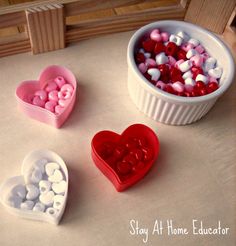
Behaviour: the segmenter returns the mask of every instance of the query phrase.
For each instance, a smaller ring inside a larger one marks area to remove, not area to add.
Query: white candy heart
[[[54,197],[55,195],[53,191],[49,191],[49,192],[41,194],[39,197],[40,202],[47,206],[52,206]]]
[[[32,210],[34,205],[34,202],[32,201],[26,200],[28,201],[26,201],[22,203],[21,202],[20,208],[24,210]]]
[[[192,78],[193,76],[192,72],[190,71],[185,72],[182,76],[182,77],[185,81],[187,78]]]
[[[45,210],[45,205],[39,202],[37,202],[33,208],[33,211],[44,212]]]
[[[196,78],[196,81],[201,81],[206,84],[207,84],[208,80],[208,79],[205,75],[199,74],[198,74]]]
[[[185,85],[189,85],[194,86],[196,82],[194,82],[196,81],[191,78],[187,78],[186,80],[185,78]]]
[[[179,67],[180,71],[184,73],[188,71],[192,66],[192,62],[190,60],[186,60],[188,61],[185,61],[179,65]]]
[[[39,195],[39,190],[36,186],[32,184],[28,184],[27,186],[26,184],[27,196],[26,194],[26,199],[31,200],[32,200],[36,199]]]
[[[188,34],[182,31],[180,31],[176,33],[176,35],[182,38],[185,42],[189,40],[189,38],[190,38]]]
[[[194,49],[191,49],[186,53],[186,57],[189,59],[195,55],[199,53]]]
[[[65,197],[61,195],[57,195],[54,197],[54,201],[53,206],[54,208],[60,210],[63,205]]]
[[[199,40],[192,38],[190,39],[189,39],[188,43],[192,44],[195,48],[197,46],[200,44]]]
[[[150,58],[151,57],[151,53],[144,53],[145,58]]]
[[[63,176],[61,171],[59,170],[55,170],[52,176],[49,176],[48,179],[49,181],[55,183],[53,182],[57,183],[63,180]]]
[[[18,185],[14,187],[11,192],[13,196],[17,196],[23,199],[26,197],[26,189],[24,185]]]
[[[52,190],[57,194],[61,194],[65,193],[67,186],[67,184],[65,180],[60,181],[62,182],[57,183],[53,183],[52,186]]]
[[[37,150],[28,154],[24,159],[21,170],[22,176],[15,176],[8,179],[0,185],[0,201],[7,210],[16,216],[49,222],[49,223],[58,224],[64,212],[68,194],[68,173],[67,168],[62,158],[52,151],[46,150]],[[55,183],[54,190],[59,193],[54,193],[51,189],[52,184],[48,179],[50,176],[55,181],[61,180]],[[49,160],[54,165],[49,165],[47,171],[53,175],[48,176],[45,172]],[[57,203],[54,204],[54,200],[55,194],[60,196],[56,199]],[[57,207],[61,209],[56,209],[52,206]],[[63,201],[61,198],[62,195]]]
[[[57,163],[53,162],[49,162],[51,163],[47,163],[45,167],[46,173],[49,177],[50,176],[53,175],[54,171],[58,169],[60,169],[60,167]]]
[[[149,70],[147,71],[150,76],[151,74],[151,79],[154,81],[158,81],[158,79],[159,79],[161,74],[159,70],[160,69],[154,68],[149,68],[151,69],[147,69]]]
[[[171,34],[169,38],[170,43],[171,42],[173,42],[178,46],[180,46],[182,44],[183,40],[183,38],[177,35]]]
[[[168,56],[166,56],[164,52],[160,52],[162,53],[157,54],[155,58],[157,65],[159,65],[163,64],[168,63],[169,59],[168,60]]]
[[[209,70],[214,68],[216,64],[216,59],[212,57],[210,57],[205,61],[204,66],[204,70],[208,72]]]
[[[7,205],[11,207],[18,208],[20,208],[20,206],[23,200],[22,198],[16,195],[9,194],[9,195],[6,200]]]
[[[212,77],[218,79],[220,78],[223,72],[223,69],[221,67],[217,67],[213,69],[210,69],[208,72],[208,74]]]
[[[37,160],[36,164],[35,165],[39,170],[40,168],[40,170],[42,174],[45,173],[45,166],[48,162],[48,160],[44,158],[43,159]]]
[[[42,178],[42,173],[40,169],[36,167],[33,167],[35,168],[31,168],[30,171],[29,169],[25,175],[25,182],[26,184],[35,183],[35,184],[39,183],[39,182]]]
[[[46,180],[41,180],[39,183],[39,189],[40,193],[46,193],[50,191],[51,190],[51,186],[52,186],[51,182]]]

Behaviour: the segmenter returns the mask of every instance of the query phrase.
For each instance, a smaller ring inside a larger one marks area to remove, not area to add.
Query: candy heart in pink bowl
[[[19,109],[29,117],[39,121],[53,126],[57,128],[60,128],[69,116],[74,106],[76,98],[77,83],[76,79],[74,75],[71,71],[64,67],[55,65],[53,65],[44,69],[41,73],[38,80],[30,80],[21,82],[16,89],[16,97]]]

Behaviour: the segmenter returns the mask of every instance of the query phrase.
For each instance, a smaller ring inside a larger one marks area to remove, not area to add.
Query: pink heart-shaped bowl
[[[140,124],[135,124],[130,126],[120,135],[111,131],[103,131],[99,132],[93,137],[91,145],[92,151],[92,159],[96,165],[101,171],[113,184],[118,191],[122,191],[133,185],[145,176],[157,159],[159,151],[159,141],[155,133],[147,126]]]
[[[65,121],[66,121],[70,114],[74,106],[76,98],[77,83],[76,79],[74,75],[71,71],[64,67],[55,65],[53,65],[44,69],[41,73],[38,80],[34,80],[24,81],[20,83],[16,89],[16,97],[19,109],[29,117],[39,121],[53,126],[59,129]],[[71,97],[69,102],[64,109],[60,114],[56,114],[44,108],[39,107],[34,105],[30,103],[32,96],[35,92],[44,88],[46,84],[56,78],[58,76],[62,76],[68,83],[72,85],[74,89]]]

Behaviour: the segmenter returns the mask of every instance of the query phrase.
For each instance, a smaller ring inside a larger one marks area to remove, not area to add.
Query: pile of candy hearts
[[[222,68],[218,66],[216,59],[210,56],[202,45],[201,45],[199,40],[190,37],[187,33],[180,31],[175,34],[170,34],[155,28],[147,37],[143,37],[142,41],[141,41],[135,54],[135,61],[140,71],[144,76],[147,79],[157,88],[169,93],[180,96],[189,97],[203,96],[213,92],[219,88],[219,80],[223,72]]]
[[[34,105],[44,108],[56,114],[61,114],[66,106],[68,105],[72,96],[74,89],[72,85],[65,80],[62,76],[58,76],[53,80],[46,83],[45,87],[41,90],[36,91],[34,94],[30,96],[30,98],[29,102]]]

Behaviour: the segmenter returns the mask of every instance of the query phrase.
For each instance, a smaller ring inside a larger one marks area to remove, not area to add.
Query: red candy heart
[[[150,39],[148,39],[142,42],[143,49],[147,52],[152,52],[154,49],[156,42]]]
[[[93,161],[102,172],[113,184],[118,191],[123,191],[136,183],[145,176],[145,175],[150,169],[158,157],[159,149],[159,142],[155,133],[147,126],[140,124],[136,124],[129,127],[120,135],[110,131],[102,131],[97,133],[93,138],[91,144]]]
[[[208,93],[212,93],[213,92],[219,88],[219,85],[215,82],[209,82],[207,86],[207,91]]]
[[[141,63],[145,62],[145,57],[143,53],[137,53],[135,57],[136,61],[136,62]]]
[[[161,42],[157,42],[154,48],[154,53],[157,54],[162,53],[160,52],[165,52],[166,50],[166,49],[165,45]]]
[[[186,60],[186,51],[185,51],[181,49],[177,52],[177,56],[178,60],[182,60],[180,59]]]
[[[169,42],[166,47],[166,54],[170,56],[175,56],[177,54],[178,50],[178,46],[173,42]]]

